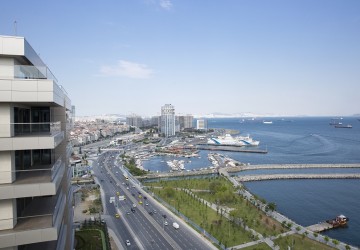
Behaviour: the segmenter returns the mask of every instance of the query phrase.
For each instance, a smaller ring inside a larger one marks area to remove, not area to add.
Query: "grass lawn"
[[[289,245],[290,246],[292,250],[301,250],[305,249],[310,250],[330,250],[334,249],[334,248],[310,239],[306,237],[302,237],[302,236],[298,234],[294,234],[286,237],[282,237],[275,240],[274,241],[280,248],[282,250],[282,249],[287,250]]]
[[[232,213],[235,218],[240,218],[251,228],[258,232],[264,236],[273,235],[277,235],[288,230],[283,228],[281,224],[273,219],[266,216],[262,211],[258,210],[255,206],[250,203],[246,201],[240,196],[236,195],[232,201],[223,205],[232,208],[236,209]],[[215,196],[207,192],[196,192],[196,195],[210,202],[214,203],[216,198]]]
[[[103,249],[101,231],[97,229],[86,229],[84,230],[78,231],[75,233],[76,245],[76,250],[86,250],[90,249],[97,250],[105,250],[107,249]]]
[[[173,187],[191,189],[205,190],[209,190],[209,186],[211,182],[216,181],[214,180],[221,182],[221,184],[226,186],[229,189],[233,189],[232,185],[229,181],[222,177],[209,177],[205,178],[190,178],[178,180],[171,180],[167,181],[161,180],[158,182],[147,182],[143,184],[146,186],[154,186],[169,187]]]
[[[250,233],[245,231],[244,229],[239,226],[230,223],[227,219],[223,217],[215,211],[203,204],[198,201],[185,192],[180,190],[176,190],[170,197],[163,194],[166,192],[162,189],[155,189],[152,191],[163,199],[169,204],[173,206],[182,213],[215,237],[218,240],[227,247],[232,246],[238,245],[247,242],[252,241],[252,237]]]

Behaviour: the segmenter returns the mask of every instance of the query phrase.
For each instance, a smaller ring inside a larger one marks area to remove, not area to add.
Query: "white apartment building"
[[[69,159],[72,149],[68,142],[69,132],[71,128],[71,102],[65,90],[58,84],[57,80],[28,42],[22,37],[0,36],[0,249],[12,250],[47,249],[73,249],[74,233],[72,226],[73,213],[72,204],[72,192],[70,184],[71,172],[69,165]]]
[[[196,129],[201,130],[207,130],[207,120],[203,119],[198,119],[197,122]]]
[[[162,132],[165,136],[166,137],[175,136],[175,108],[173,105],[169,104],[165,104],[165,105],[161,107],[161,134]]]

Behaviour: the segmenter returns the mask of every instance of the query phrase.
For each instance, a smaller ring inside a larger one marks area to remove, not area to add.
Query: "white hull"
[[[254,140],[248,136],[242,136],[232,137],[231,135],[227,134],[224,136],[220,136],[216,138],[209,138],[207,143],[211,145],[215,145],[234,146],[258,146],[260,142],[255,140]]]

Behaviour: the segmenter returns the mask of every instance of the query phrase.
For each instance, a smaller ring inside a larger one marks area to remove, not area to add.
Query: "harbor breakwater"
[[[270,180],[291,179],[360,179],[360,174],[269,174],[271,175],[268,174],[264,175],[249,175],[234,177],[237,181],[243,182],[254,181]]]

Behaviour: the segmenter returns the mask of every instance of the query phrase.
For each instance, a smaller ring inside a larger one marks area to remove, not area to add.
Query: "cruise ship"
[[[233,137],[229,134],[224,135],[226,136],[220,136],[216,138],[213,137],[209,138],[207,144],[214,145],[234,146],[258,146],[260,142],[252,139],[250,136],[241,136]]]

